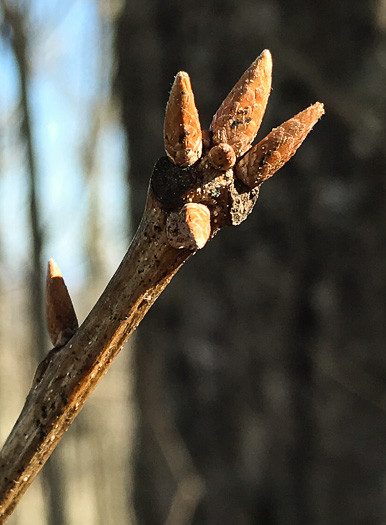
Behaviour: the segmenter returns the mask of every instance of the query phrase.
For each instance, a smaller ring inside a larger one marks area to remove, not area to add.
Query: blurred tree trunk
[[[384,30],[376,14],[382,3],[361,0],[321,3],[249,0],[192,3],[127,1],[116,26],[117,84],[122,103],[122,114],[130,145],[130,183],[135,224],[142,212],[148,178],[155,160],[162,154],[163,113],[174,74],[180,69],[190,72],[203,127],[208,128],[211,116],[243,71],[266,46],[271,49],[274,61],[273,92],[262,131],[267,131],[318,99],[326,104],[327,115],[289,165],[262,189],[260,200],[250,220],[236,230],[224,231],[190,262],[168,288],[139,329],[137,360],[137,392],[142,415],[138,440],[136,503],[139,524],[174,523],[169,512],[184,474],[172,465],[181,454],[189,456],[186,469],[199,475],[205,488],[196,499],[195,516],[175,523],[246,524],[305,524],[378,523],[386,520],[384,487],[386,418],[381,394],[384,383],[386,327],[385,198],[386,156],[383,143],[386,105],[378,56],[386,51]],[[156,415],[169,421],[175,456],[165,454]],[[153,393],[161,381],[161,392]]]
[[[26,16],[22,10],[5,1],[1,0],[1,4],[4,20],[12,30],[11,44],[18,69],[20,89],[20,110],[21,118],[20,135],[26,149],[27,183],[29,190],[29,216],[30,220],[31,268],[27,283],[30,297],[29,307],[30,327],[30,352],[35,358],[36,364],[43,360],[48,351],[44,304],[45,296],[43,280],[44,268],[42,263],[43,235],[40,223],[40,212],[38,199],[37,176],[29,94],[30,72],[30,61],[28,55],[28,40]],[[59,460],[50,457],[43,472],[44,489],[46,497],[48,523],[58,525],[64,525],[65,521],[63,497],[63,481],[61,476]]]

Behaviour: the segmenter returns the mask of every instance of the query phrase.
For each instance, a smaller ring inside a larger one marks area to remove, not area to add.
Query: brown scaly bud
[[[237,164],[235,170],[236,177],[243,181],[246,185],[252,188],[256,187],[269,178],[277,171],[295,154],[297,150],[320,117],[324,114],[324,105],[318,102],[299,113],[278,127],[273,129],[270,133],[247,153]]]
[[[208,158],[212,166],[216,169],[223,170],[227,170],[231,168],[235,165],[236,159],[236,155],[234,151],[233,147],[226,143],[221,143],[213,147],[212,147],[208,154]]]
[[[269,50],[264,50],[237,82],[223,102],[213,118],[210,128],[213,133],[212,142],[215,145],[222,143],[226,143],[232,146],[237,157],[242,156],[249,148],[256,136],[262,121],[271,89],[272,69],[272,59]]]
[[[164,144],[166,153],[172,162],[178,166],[184,168],[191,166],[201,157],[202,151],[202,135],[198,112],[195,105],[194,96],[191,86],[189,75],[185,72],[179,72],[176,76],[171,90],[166,110],[164,125]]]
[[[169,244],[176,249],[186,249],[195,250],[203,248],[209,239],[211,232],[210,212],[207,206],[199,203],[188,203],[183,206],[179,212],[173,212],[168,216],[166,224],[166,231]]]
[[[69,339],[73,336],[78,327],[78,322],[71,299],[59,268],[53,259],[49,259],[48,265],[46,291],[46,312],[48,332],[53,345],[57,347],[65,345]]]

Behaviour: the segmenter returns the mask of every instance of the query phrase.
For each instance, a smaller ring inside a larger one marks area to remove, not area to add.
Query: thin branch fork
[[[247,218],[257,200],[261,183],[271,176],[292,156],[325,110],[318,102],[274,130],[256,146],[252,145],[264,114],[271,88],[271,54],[265,50],[244,74],[226,98],[215,115],[209,131],[202,131],[188,74],[181,72],[177,75],[171,91],[165,117],[164,139],[167,156],[158,160],[153,171],[142,221],[125,257],[100,298],[82,325],[77,330],[77,321],[64,284],[53,284],[51,279],[62,278],[57,268],[50,262],[47,291],[47,316],[51,339],[56,345],[38,367],[23,409],[0,454],[0,522],[4,523],[10,514],[123,346],[157,298],[181,266],[224,226],[238,225]]]

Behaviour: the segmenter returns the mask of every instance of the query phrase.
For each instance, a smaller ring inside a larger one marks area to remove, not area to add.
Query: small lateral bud
[[[235,170],[236,177],[243,181],[249,188],[254,188],[272,176],[277,171],[295,154],[297,150],[320,117],[324,114],[324,105],[318,102],[296,115],[278,127],[273,129],[268,135],[249,151],[237,164]]]
[[[52,343],[56,347],[65,345],[78,328],[78,322],[72,302],[68,291],[59,268],[53,259],[50,259],[48,263],[46,290],[46,312],[48,332]]]
[[[207,242],[211,234],[210,211],[207,206],[197,203],[188,203],[183,206],[179,212],[173,212],[168,216],[166,224],[166,231],[169,244],[176,249],[186,249],[195,250],[203,248]]]
[[[164,144],[166,153],[172,162],[178,166],[184,168],[191,166],[201,157],[202,151],[202,138],[201,127],[192,89],[189,76],[186,72],[179,72],[176,76],[171,90],[166,110],[164,125]]]
[[[213,118],[210,128],[213,133],[212,140],[213,144],[227,143],[233,147],[237,157],[241,157],[249,148],[256,136],[262,121],[271,89],[272,69],[272,58],[269,50],[264,50],[242,76],[225,99]]]
[[[224,143],[221,143],[213,147],[212,147],[208,154],[208,158],[212,166],[217,169],[222,170],[227,170],[231,168],[235,165],[236,159],[236,155],[232,147],[228,144]]]

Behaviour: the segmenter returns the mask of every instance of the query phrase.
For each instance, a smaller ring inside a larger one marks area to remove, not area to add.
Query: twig
[[[296,116],[299,125],[283,128],[283,133],[268,142],[270,148],[250,149],[258,129],[270,90],[271,64],[270,53],[265,50],[242,77],[220,107],[213,120],[210,132],[202,132],[192,104],[195,98],[177,90],[192,90],[188,81],[171,91],[165,123],[165,147],[169,157],[158,159],[153,171],[143,218],[130,247],[121,264],[100,298],[82,325],[64,347],[55,347],[38,367],[24,407],[0,454],[0,518],[4,522],[36,475],[42,467],[96,385],[156,299],[184,262],[188,259],[223,227],[240,224],[251,212],[258,198],[260,179],[255,184],[250,174],[253,168],[267,174],[266,165],[270,176],[276,171],[273,159],[278,159],[276,170],[289,159],[323,112],[323,106],[318,104]],[[235,176],[238,161],[249,149],[252,153],[248,159],[248,186]],[[202,136],[202,156],[195,162],[201,147],[197,140],[188,140],[194,126],[194,137]],[[168,136],[170,118],[179,132]]]

